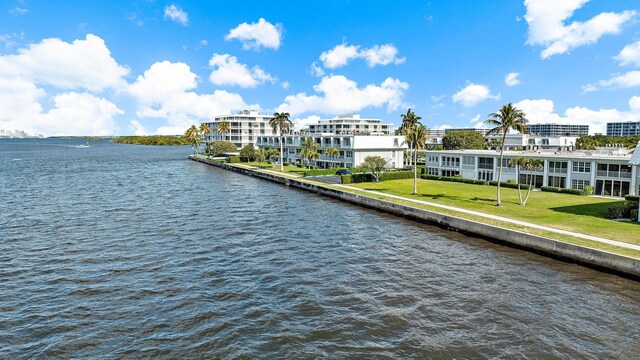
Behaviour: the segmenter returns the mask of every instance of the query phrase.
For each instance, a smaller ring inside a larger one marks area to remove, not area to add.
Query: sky
[[[379,118],[398,127],[402,114],[411,108],[428,128],[480,127],[489,114],[510,102],[525,112],[530,123],[590,124],[590,133],[604,133],[608,121],[640,121],[640,3],[636,0],[490,0],[374,1],[369,0],[281,1],[71,1],[0,0],[0,129],[19,130],[51,136],[72,135],[182,134],[189,126],[216,116],[254,108],[262,113],[289,112],[297,127],[321,119],[356,113],[367,118]]]

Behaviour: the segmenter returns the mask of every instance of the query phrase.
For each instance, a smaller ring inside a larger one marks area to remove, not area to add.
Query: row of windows
[[[589,162],[575,161],[577,162],[573,162],[572,166],[572,170],[575,172],[586,173],[590,173],[591,171],[591,163]]]
[[[590,186],[590,181],[588,180],[580,180],[572,179],[572,188],[575,189],[583,190],[585,186]]]
[[[458,157],[443,156],[442,159],[442,166],[453,167],[459,167],[460,165],[460,158]]]

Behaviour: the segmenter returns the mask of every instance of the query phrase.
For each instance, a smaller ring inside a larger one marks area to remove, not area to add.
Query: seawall
[[[492,241],[516,247],[566,261],[578,263],[602,271],[611,272],[640,281],[640,259],[633,258],[604,251],[563,242],[543,237],[457,217],[438,213],[410,206],[364,196],[324,186],[273,174],[190,156],[189,159],[225,169],[252,176],[337,199],[354,204],[381,211],[398,216],[479,237]]]

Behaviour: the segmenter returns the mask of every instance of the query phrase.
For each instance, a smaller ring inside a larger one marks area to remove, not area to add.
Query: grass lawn
[[[532,192],[526,206],[520,206],[516,189],[501,188],[502,207],[495,207],[496,187],[419,179],[418,184],[418,195],[411,195],[413,188],[413,179],[406,180],[392,180],[379,183],[368,183],[350,184],[350,186],[441,204],[477,211],[556,228],[625,242],[640,245],[640,224],[619,222],[605,218],[608,208],[624,200],[562,194],[537,191]]]
[[[278,164],[273,165],[269,163],[264,162],[259,164],[256,162],[251,162],[247,163],[240,163],[242,164],[257,167],[264,169],[275,171],[280,171],[280,165]],[[298,175],[303,176],[305,171],[309,169],[303,168],[299,168],[295,166],[284,166],[284,172],[286,173]]]

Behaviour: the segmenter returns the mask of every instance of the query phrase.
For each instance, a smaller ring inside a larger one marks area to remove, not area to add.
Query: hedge
[[[229,163],[240,163],[241,161],[240,157],[238,156],[229,156]]]
[[[347,168],[339,167],[341,168],[324,169],[320,169],[308,170],[304,172],[304,176],[306,177],[313,176],[334,175],[337,171],[342,169],[346,169]],[[347,169],[353,172],[356,169],[352,168],[351,169]]]
[[[503,187],[507,188],[518,189],[518,185],[517,183],[501,182],[500,181],[500,186]],[[489,185],[493,186],[497,186],[498,181],[489,181],[488,184]],[[529,186],[529,185],[524,184],[520,184],[520,189],[524,189],[527,190]]]
[[[488,181],[482,180],[469,179],[460,177],[449,177],[434,175],[421,175],[421,179],[432,180],[440,181],[457,182],[470,184],[483,185],[488,185]]]
[[[576,189],[561,188],[557,187],[545,186],[541,186],[541,191],[551,192],[568,194],[577,195],[583,195],[585,194],[584,190]]]
[[[368,182],[373,182],[373,176],[369,173],[356,173],[349,175],[341,175],[341,183],[346,184]],[[413,179],[414,175],[413,171],[399,171],[395,172],[387,172],[380,174],[379,181],[395,180],[402,179]]]
[[[625,200],[630,201],[640,201],[640,196],[632,195],[626,195],[625,198]]]
[[[636,208],[637,209],[632,209],[630,212],[630,218],[634,221],[638,221],[638,209]]]

